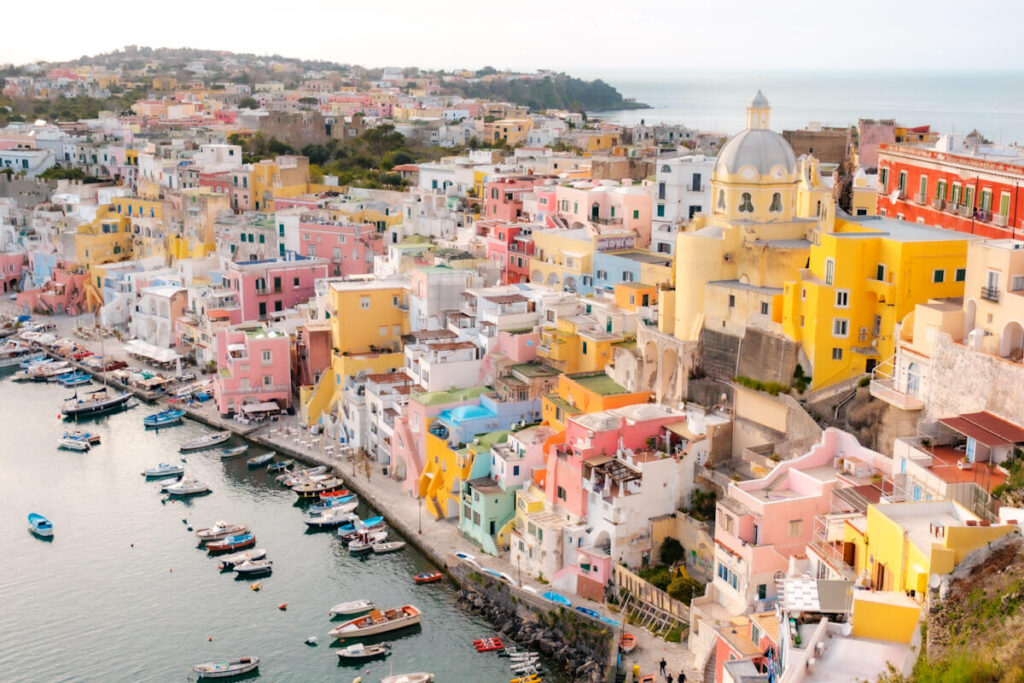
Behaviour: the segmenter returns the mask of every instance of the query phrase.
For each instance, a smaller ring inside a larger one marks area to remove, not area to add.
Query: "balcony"
[[[593,217],[590,219],[592,223],[603,225],[622,225],[623,219],[619,217],[610,218],[602,217]]]
[[[914,196],[914,202],[918,204],[923,205],[927,204],[927,199],[925,193],[919,193]]]
[[[924,405],[924,401],[918,397],[901,391],[895,387],[895,381],[892,379],[871,379],[869,386],[869,391],[871,396],[902,410],[910,411],[923,409]]]
[[[957,208],[957,213],[962,217],[967,218],[971,218],[973,215],[973,207],[968,205],[962,205]]]
[[[932,208],[941,211],[945,209],[946,205],[946,200],[942,198],[936,198],[932,200]]]
[[[1004,215],[1000,213],[993,214],[992,220],[996,225],[1002,227],[1006,227],[1008,223],[1008,216]]]
[[[979,209],[977,212],[977,220],[983,222],[992,222],[992,214],[991,210],[983,209]]]
[[[1000,297],[1000,290],[996,288],[984,286],[980,288],[980,295],[982,299],[993,302],[998,302]]]

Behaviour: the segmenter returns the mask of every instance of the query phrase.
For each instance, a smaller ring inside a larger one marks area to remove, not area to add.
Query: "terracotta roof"
[[[444,351],[445,350],[452,350],[468,348],[477,348],[474,343],[467,341],[460,342],[447,342],[428,344],[428,347],[432,350]]]
[[[941,418],[939,422],[956,431],[989,447],[1003,446],[1024,443],[1024,429],[986,411],[961,415],[957,417]]]
[[[452,331],[447,329],[441,329],[437,330],[422,330],[410,333],[409,336],[413,337],[418,341],[426,341],[440,339],[456,338],[458,335]]]
[[[527,298],[519,294],[508,294],[510,295],[488,296],[484,297],[487,301],[498,304],[504,304],[529,301]]]
[[[389,373],[368,374],[365,380],[377,383],[399,383],[410,382],[413,380],[404,372],[393,372]]]

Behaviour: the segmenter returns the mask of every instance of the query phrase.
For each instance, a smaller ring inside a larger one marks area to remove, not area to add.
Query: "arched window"
[[[671,168],[670,166],[666,164],[661,167],[661,172],[666,173],[671,173]]]
[[[720,190],[718,197],[717,208],[720,210],[725,210],[726,206],[726,202],[724,190]]]
[[[772,194],[772,199],[769,211],[773,213],[781,213],[783,209],[782,208],[782,200],[781,193],[776,192]]]
[[[754,209],[752,202],[752,198],[751,193],[745,192],[741,194],[741,200],[738,209],[740,213],[748,212],[746,213],[752,213]]]

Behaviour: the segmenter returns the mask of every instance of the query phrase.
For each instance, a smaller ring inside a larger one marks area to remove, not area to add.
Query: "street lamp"
[[[422,509],[423,505],[422,502],[423,500],[421,496],[418,500],[418,533],[422,535]]]

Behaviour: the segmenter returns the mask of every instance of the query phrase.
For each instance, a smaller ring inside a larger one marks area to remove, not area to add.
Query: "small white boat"
[[[319,466],[294,472],[289,472],[276,476],[275,481],[284,485],[290,487],[295,483],[306,478],[325,474],[328,468],[325,466]]]
[[[241,445],[237,446],[220,449],[219,453],[220,459],[229,459],[245,453],[248,449],[248,445]]]
[[[193,477],[185,477],[177,482],[166,486],[163,490],[170,496],[186,496],[195,495],[209,492],[211,490],[208,484]]]
[[[201,437],[185,442],[179,447],[179,451],[186,452],[207,449],[229,440],[233,434],[229,431],[224,431],[205,435]]]
[[[362,599],[340,603],[332,607],[329,611],[329,616],[333,618],[336,617],[354,617],[369,612],[376,608],[375,604],[371,600]]]
[[[235,553],[220,558],[219,568],[222,570],[229,569],[248,561],[255,561],[265,559],[267,552],[265,549],[253,549]]]
[[[404,541],[393,541],[389,542],[372,543],[371,548],[374,554],[385,554],[400,551],[407,545]]]
[[[366,615],[341,624],[330,632],[331,637],[336,639],[353,638],[375,635],[413,626],[420,623],[423,613],[417,608],[411,605],[406,605],[384,611],[374,610]]]
[[[312,528],[327,528],[336,527],[350,522],[354,519],[352,514],[357,504],[353,502],[350,507],[345,505],[324,509],[320,509],[308,512],[303,520],[306,525]]]
[[[270,574],[272,571],[272,560],[261,559],[263,560],[248,560],[240,564],[235,565],[233,569],[238,575],[257,575]]]
[[[243,657],[238,660],[225,662],[213,662],[194,665],[191,670],[199,679],[210,678],[228,678],[242,675],[253,671],[257,669],[259,665],[259,657]]]
[[[349,542],[348,547],[350,555],[358,555],[371,552],[373,545],[382,543],[387,539],[388,533],[386,530],[377,530],[370,532],[361,534],[355,539]]]
[[[181,475],[184,474],[184,466],[165,463],[161,463],[154,467],[144,470],[141,474],[147,478],[155,479]]]
[[[270,450],[269,452],[263,453],[248,459],[246,464],[250,468],[257,468],[270,462],[275,457],[276,453]]]
[[[295,484],[291,489],[301,498],[310,498],[319,499],[321,494],[337,490],[343,488],[345,482],[339,477],[335,476],[331,476],[319,481]]]
[[[67,436],[63,436],[58,441],[58,447],[61,449],[82,452],[88,451],[91,447],[88,441]]]
[[[340,660],[345,661],[363,661],[373,659],[387,657],[390,653],[390,645],[386,644],[366,645],[362,643],[355,643],[336,651]]]
[[[243,524],[233,523],[225,521],[218,521],[209,527],[197,530],[195,534],[198,540],[202,543],[221,539],[231,535],[244,534],[250,531],[249,527]]]
[[[423,672],[415,672],[388,676],[381,679],[381,683],[433,683],[435,674]]]
[[[29,530],[34,534],[40,537],[48,538],[53,536],[53,525],[47,518],[37,513],[30,513],[28,516]]]

